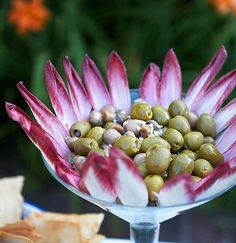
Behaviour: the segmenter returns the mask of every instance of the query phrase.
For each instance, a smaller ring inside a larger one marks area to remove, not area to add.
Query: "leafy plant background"
[[[110,51],[114,50],[118,52],[126,64],[131,88],[137,88],[144,70],[150,62],[154,62],[161,66],[168,48],[173,47],[179,59],[182,69],[185,90],[208,62],[220,45],[225,45],[228,51],[228,59],[221,73],[222,74],[236,67],[236,17],[231,14],[220,15],[206,0],[187,1],[183,0],[161,0],[157,1],[135,0],[112,1],[106,0],[95,1],[75,0],[60,1],[56,0],[45,1],[45,5],[51,10],[51,17],[44,31],[37,33],[29,33],[25,36],[19,36],[16,31],[15,26],[10,25],[6,19],[11,7],[11,0],[1,0],[0,5],[0,78],[1,85],[0,140],[1,147],[0,170],[0,176],[22,174],[26,175],[25,193],[42,192],[53,181],[44,168],[40,154],[30,142],[17,124],[13,122],[7,117],[4,107],[5,100],[17,104],[25,110],[28,109],[15,86],[17,82],[22,80],[31,91],[44,102],[50,106],[44,83],[43,70],[46,60],[51,59],[62,75],[62,57],[68,55],[81,75],[81,65],[85,54],[88,53],[95,61],[103,74],[105,69],[106,59]],[[221,199],[207,205],[206,209],[210,208],[219,209],[223,207],[229,210],[234,208],[236,193],[235,189],[229,192]],[[79,200],[70,194],[71,200],[78,208]],[[230,98],[235,97],[235,91]]]

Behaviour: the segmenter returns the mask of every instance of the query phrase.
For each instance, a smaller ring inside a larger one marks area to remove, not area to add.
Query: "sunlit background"
[[[4,107],[4,101],[8,101],[14,103],[27,110],[26,104],[16,88],[16,83],[21,80],[39,98],[49,106],[49,102],[44,83],[43,69],[46,61],[50,58],[62,75],[62,57],[68,56],[81,75],[81,66],[85,53],[94,59],[103,74],[105,69],[107,55],[113,50],[117,51],[125,62],[128,73],[130,88],[137,88],[144,70],[150,62],[155,62],[161,67],[166,53],[169,48],[174,48],[181,64],[185,90],[211,58],[220,45],[224,44],[228,52],[228,59],[220,74],[236,68],[236,4],[234,0],[197,0],[193,1],[185,0],[118,0],[114,1],[106,0],[69,0],[65,1],[53,0],[1,0],[0,5],[0,91],[1,97],[0,124],[0,177],[22,174],[26,177],[24,189],[25,199],[44,209],[65,212],[98,212],[103,211],[73,195],[52,179],[44,167],[39,153],[22,131],[18,124],[14,123],[7,117]],[[161,231],[161,240],[184,242],[235,242],[236,236],[236,190],[234,189],[220,198],[200,208],[194,210],[163,224]],[[101,231],[109,237],[128,237],[128,224],[117,218],[107,214]],[[236,96],[235,91],[231,98]]]

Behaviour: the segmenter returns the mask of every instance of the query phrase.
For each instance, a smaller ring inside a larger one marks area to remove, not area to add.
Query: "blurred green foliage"
[[[15,174],[22,173],[27,175],[26,190],[30,191],[39,189],[47,185],[49,175],[45,171],[39,154],[20,129],[18,125],[8,119],[4,107],[4,100],[14,103],[27,110],[26,105],[15,86],[18,81],[23,80],[28,88],[38,97],[48,105],[49,101],[44,84],[43,69],[46,60],[50,58],[63,76],[61,61],[63,56],[68,55],[80,74],[84,56],[87,52],[95,61],[103,74],[105,73],[106,59],[110,51],[115,50],[120,54],[126,64],[131,88],[138,87],[143,71],[150,62],[154,62],[161,66],[168,48],[173,47],[179,59],[183,71],[184,89],[188,86],[207,63],[220,45],[224,44],[228,51],[228,59],[223,69],[222,73],[233,69],[236,65],[236,17],[232,15],[219,15],[206,0],[196,0],[192,1],[182,0],[152,0],[148,1],[144,0],[99,0],[69,0],[65,1],[51,0],[45,1],[45,5],[50,9],[52,16],[43,32],[37,33],[30,33],[25,36],[19,36],[16,31],[15,26],[10,25],[6,19],[11,7],[11,0],[2,0],[0,11],[0,42],[1,124],[0,130],[1,148],[1,173]]]

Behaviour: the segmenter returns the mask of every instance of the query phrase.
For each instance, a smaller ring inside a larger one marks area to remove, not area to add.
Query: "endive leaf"
[[[182,85],[182,78],[181,69],[177,58],[173,50],[174,49],[170,49],[167,54],[164,63],[161,77],[161,81],[160,85],[159,94],[161,105],[167,108],[172,101],[181,99]]]
[[[126,69],[124,64],[120,57],[117,53],[113,51],[110,55],[108,59],[106,72],[109,86],[110,96],[111,94],[112,104],[118,109],[119,109],[123,110],[128,113],[130,109],[131,102],[130,98],[130,94],[127,75]]]
[[[71,126],[77,119],[70,99],[65,85],[61,77],[51,62],[52,61],[48,61],[45,66],[45,77],[47,89],[54,109],[57,116],[59,120],[63,123],[64,126],[68,131]]]
[[[143,75],[143,77],[140,84],[139,90],[139,94],[140,98],[146,101],[153,106],[159,104],[160,104],[159,95],[160,80],[160,76],[161,74],[160,69],[156,64],[152,63],[150,63]]]
[[[83,76],[88,94],[91,103],[94,109],[98,111],[104,106],[106,105],[111,104],[111,99],[109,94],[102,77],[99,71],[94,62],[90,59],[88,55],[85,58],[82,66]]]

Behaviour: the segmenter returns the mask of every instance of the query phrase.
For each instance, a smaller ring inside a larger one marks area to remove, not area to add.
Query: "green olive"
[[[92,148],[89,153],[88,155],[92,153],[98,153],[104,156],[106,156],[106,152],[102,149],[98,147],[94,147],[96,148]]]
[[[87,134],[91,128],[91,126],[89,122],[82,120],[81,121],[75,122],[71,127],[69,133],[70,131],[70,136],[72,137],[76,136],[74,137],[82,137],[80,138],[86,137]]]
[[[168,169],[171,159],[171,154],[169,149],[163,146],[157,144],[148,149],[147,154],[146,163],[146,167],[149,173],[152,174],[161,174]]]
[[[160,191],[164,184],[164,181],[160,175],[149,175],[145,177],[144,181],[146,185],[148,192],[149,196],[149,200],[152,201],[156,201],[156,197],[153,195],[153,191],[154,192],[158,193]]]
[[[152,108],[153,115],[152,119],[156,121],[159,125],[167,126],[168,122],[170,118],[170,114],[169,114],[168,110],[163,107],[159,105],[157,105]]]
[[[124,135],[117,139],[114,146],[117,147],[126,153],[126,155],[130,156],[134,156],[135,155],[139,152],[141,145],[140,140],[135,137],[128,136]]]
[[[214,138],[213,138],[209,136],[205,136],[203,142],[205,144],[211,144],[215,145],[215,141]]]
[[[178,115],[179,115],[183,116],[188,119],[189,117],[189,111],[187,105],[181,100],[176,100],[174,101],[170,104],[168,109],[169,113],[172,116],[170,117],[174,117]]]
[[[184,150],[180,153],[183,154],[187,154],[191,159],[196,160],[198,159],[198,154],[197,153],[187,149]]]
[[[183,135],[184,135],[190,132],[191,130],[191,129],[190,125],[188,121],[185,117],[178,115],[173,118],[169,120],[168,125],[169,128],[173,128],[177,130]]]
[[[214,119],[208,114],[202,114],[198,119],[196,125],[196,130],[200,132],[205,136],[209,136],[214,137],[216,136],[216,124]]]
[[[203,178],[196,176],[192,176],[194,175],[191,176],[194,182],[198,182]]]
[[[203,135],[199,132],[191,132],[187,133],[184,137],[185,145],[186,148],[190,150],[195,151],[199,150],[200,147],[203,143],[203,139],[204,139]]]
[[[194,163],[193,159],[192,159],[186,154],[180,154],[174,158],[170,165],[168,169],[168,174],[169,178],[171,178],[178,175],[183,174],[192,174],[194,167]]]
[[[81,155],[83,156],[87,156],[90,151],[94,148],[99,147],[97,141],[93,140],[95,139],[89,138],[78,138],[74,143],[74,148],[75,154]]]
[[[97,142],[100,146],[103,142],[103,134],[105,130],[104,128],[100,127],[93,127],[88,133],[86,137],[89,138],[91,138],[97,141]]]
[[[146,163],[144,162],[140,164],[137,166],[137,167],[142,177],[144,177],[148,175],[148,172],[146,167]]]
[[[156,137],[158,136],[154,137],[150,137],[143,139],[141,146],[141,150],[142,152],[146,152],[149,148],[156,144],[162,145],[163,146],[169,149],[171,148],[170,144],[164,139],[160,137]]]
[[[183,147],[184,143],[184,139],[181,133],[175,129],[171,128],[170,128],[166,130],[163,135],[163,138],[170,144],[171,148],[172,151],[175,152],[179,150]]]
[[[151,108],[149,104],[145,103],[136,103],[138,104],[134,104],[131,109],[131,118],[133,119],[137,119],[146,121],[151,119],[153,114]]]
[[[198,152],[198,153],[200,159],[204,159],[210,162],[213,167],[214,167],[223,162],[224,160],[223,156],[213,144],[203,144],[200,148]]]
[[[195,161],[194,162],[194,172],[193,170],[194,175],[195,175],[202,178],[206,176],[211,172],[213,171],[213,167],[212,166],[207,160],[203,159],[199,159]]]
[[[193,112],[189,112],[189,116],[188,120],[192,129],[195,129],[198,118],[198,116]]]

